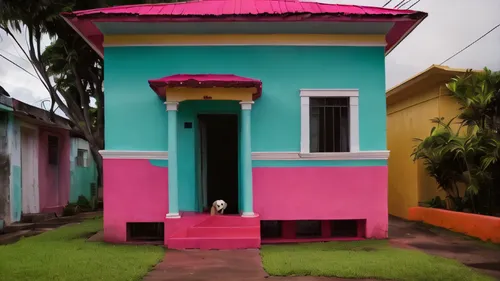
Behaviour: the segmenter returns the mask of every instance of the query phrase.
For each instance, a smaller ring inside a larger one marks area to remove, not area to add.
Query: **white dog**
[[[224,211],[227,207],[227,203],[223,200],[217,200],[213,202],[211,209],[211,215],[222,214],[224,213]]]

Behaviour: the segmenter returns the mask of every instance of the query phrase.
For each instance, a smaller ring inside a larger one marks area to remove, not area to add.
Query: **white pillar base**
[[[178,213],[167,213],[165,217],[165,218],[170,219],[177,218],[181,218],[180,214]]]
[[[253,218],[258,216],[253,212],[243,212],[241,215],[241,217],[248,218]]]

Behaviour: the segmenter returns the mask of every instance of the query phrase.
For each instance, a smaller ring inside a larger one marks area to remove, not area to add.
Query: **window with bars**
[[[58,141],[59,141],[58,137],[49,135],[48,138],[48,164],[51,165],[58,165],[58,159],[59,155],[58,151],[59,145]]]
[[[88,167],[88,150],[86,149],[78,149],[77,152],[76,162],[77,166],[82,167]]]
[[[349,112],[350,108],[349,97],[311,97],[309,101],[310,152],[349,152],[350,150]]]

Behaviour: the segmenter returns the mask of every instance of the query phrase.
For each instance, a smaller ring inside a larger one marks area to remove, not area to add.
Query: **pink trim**
[[[262,239],[261,244],[275,244],[296,243],[302,243],[319,242],[340,241],[356,241],[365,240],[364,238],[354,237],[344,237],[326,238],[320,237],[322,238],[298,238],[290,239],[282,238]]]
[[[147,160],[123,159],[103,159],[104,179],[103,185],[104,207],[104,239],[108,242],[122,243],[127,240],[126,222],[163,222],[168,209],[168,168],[154,166]]]
[[[165,99],[165,93],[167,88],[178,87],[207,88],[218,87],[233,88],[231,87],[244,88],[256,88],[256,92],[253,96],[254,100],[260,97],[262,93],[262,82],[259,80],[238,76],[231,74],[175,74],[177,75],[168,76],[158,79],[153,79],[148,81],[151,87],[159,97]]]
[[[253,169],[254,211],[259,214],[262,220],[340,220],[344,219],[359,220],[366,220],[366,238],[386,238],[388,229],[387,189],[388,179],[387,166],[379,167],[286,167],[280,168],[262,167]],[[284,238],[292,238],[291,230],[287,231],[288,227],[284,226]]]
[[[252,1],[232,0],[205,0],[179,3],[146,4],[121,6],[64,13],[62,15],[71,26],[89,42],[102,58],[103,54],[103,38],[100,31],[92,22],[233,22],[237,21],[244,22],[254,22],[263,21],[274,22],[293,21],[378,22],[394,22],[395,24],[387,36],[386,54],[426,17],[427,13],[408,10],[389,9],[363,6],[315,3],[316,2],[302,2],[294,0],[256,0]]]

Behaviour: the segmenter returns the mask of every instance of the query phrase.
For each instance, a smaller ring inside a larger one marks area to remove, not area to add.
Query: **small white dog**
[[[225,209],[227,208],[227,203],[223,200],[217,200],[213,202],[211,209],[211,215],[223,214]]]

